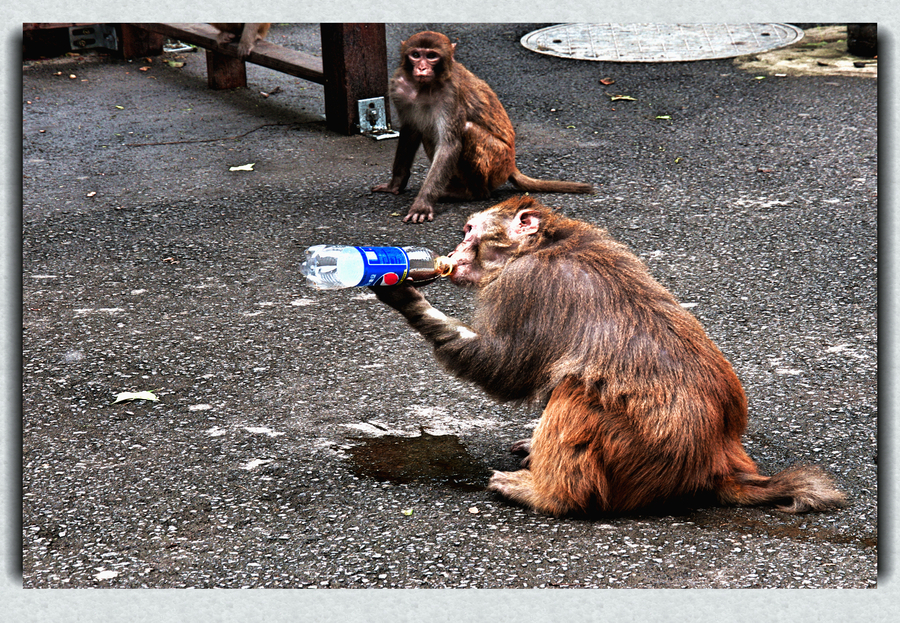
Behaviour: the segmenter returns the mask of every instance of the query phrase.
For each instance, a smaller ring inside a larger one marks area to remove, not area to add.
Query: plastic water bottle
[[[306,277],[309,286],[319,289],[336,289],[352,287],[381,286],[395,285],[405,280],[417,282],[451,274],[456,265],[454,261],[423,247],[390,247],[318,245],[306,249],[306,260],[301,264],[301,271]]]

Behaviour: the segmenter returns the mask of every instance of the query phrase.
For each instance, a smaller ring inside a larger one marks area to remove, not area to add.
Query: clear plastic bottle
[[[417,282],[451,274],[456,264],[449,258],[438,255],[425,247],[387,247],[324,245],[317,245],[306,249],[306,259],[301,265],[301,272],[306,276],[308,285],[318,289],[336,289],[354,287],[393,285],[405,280]]]

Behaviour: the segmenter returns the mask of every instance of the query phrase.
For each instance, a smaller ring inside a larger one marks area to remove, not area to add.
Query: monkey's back
[[[453,71],[462,87],[457,89],[459,93],[459,99],[467,121],[481,126],[514,150],[515,140],[515,132],[511,121],[497,95],[488,84],[457,61],[454,65]]]
[[[590,392],[599,409],[615,411],[661,443],[683,441],[685,426],[696,436],[741,435],[746,425],[746,400],[740,382],[726,358],[705,333],[698,320],[652,277],[643,263],[623,245],[610,238],[604,231],[579,223],[559,230],[557,240],[510,261],[497,278],[482,290],[474,328],[509,344],[493,379],[483,387],[500,400],[545,400],[565,379],[575,379]]]
[[[508,366],[487,389],[489,393],[549,400],[533,440],[531,467],[537,481],[562,486],[568,476],[553,473],[558,459],[561,469],[570,470],[576,460],[585,478],[582,502],[606,509],[629,510],[662,499],[712,490],[735,472],[735,466],[751,474],[756,469],[739,442],[747,421],[746,395],[729,362],[704,332],[699,322],[656,282],[639,259],[600,230],[586,229],[562,238],[560,242],[510,262],[497,280],[483,291],[484,308],[474,328],[493,322],[495,330],[514,345],[501,365]],[[517,312],[498,322],[500,308]]]

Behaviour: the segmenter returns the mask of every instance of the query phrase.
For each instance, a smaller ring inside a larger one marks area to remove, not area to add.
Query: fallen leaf
[[[86,196],[89,197],[93,197],[97,194],[96,191],[90,191],[92,192],[88,192]]]
[[[94,578],[98,580],[105,580],[114,578],[118,576],[118,572],[111,570],[102,570],[94,575]]]
[[[146,72],[150,70],[151,69],[149,66],[139,67],[139,71],[144,72]]]
[[[166,60],[165,62],[170,66],[174,68],[180,68],[184,66],[185,64],[186,63],[172,60]]]
[[[604,78],[600,80],[600,83],[604,85],[610,85],[615,83],[615,80],[611,78]]]
[[[654,118],[661,120],[670,120],[671,118],[671,116],[667,115],[659,115]]]
[[[124,110],[124,107],[119,105],[116,105],[115,108],[120,110]]]
[[[255,163],[251,163],[239,166],[230,167],[228,171],[254,171],[253,166],[254,168]]]
[[[413,514],[413,510],[411,509],[404,509],[401,511],[403,515],[410,516]]]
[[[151,391],[144,391],[140,392],[122,392],[116,395],[116,399],[113,404],[126,401],[138,400],[159,401],[159,398]]]
[[[610,96],[611,101],[617,101],[621,100],[632,101],[637,101],[636,98],[630,96],[624,95],[612,95],[614,96]]]

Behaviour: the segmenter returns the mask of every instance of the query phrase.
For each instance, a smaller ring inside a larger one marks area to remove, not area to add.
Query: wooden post
[[[333,131],[345,134],[357,133],[359,126],[358,100],[380,97],[388,97],[387,49],[384,24],[321,24],[322,59],[284,48],[266,41],[260,41],[245,60],[235,57],[236,45],[219,46],[216,40],[217,31],[208,24],[190,24],[148,23],[122,25],[133,31],[148,31],[151,35],[172,37],[206,49],[208,84],[211,89],[232,89],[246,86],[246,61],[257,64],[324,85],[326,120],[327,127]],[[390,108],[386,100],[386,116],[389,123]]]
[[[126,59],[142,56],[154,56],[162,54],[165,36],[161,34],[148,31],[131,24],[125,23],[118,24],[120,38],[120,54]]]
[[[320,24],[323,62],[326,124],[330,130],[348,135],[358,132],[359,122],[357,100],[385,96],[387,112],[388,79],[387,65],[386,33],[384,24]]]
[[[246,72],[246,64],[244,60],[218,53],[212,50],[206,50],[208,86],[212,89],[219,90],[247,87]]]

